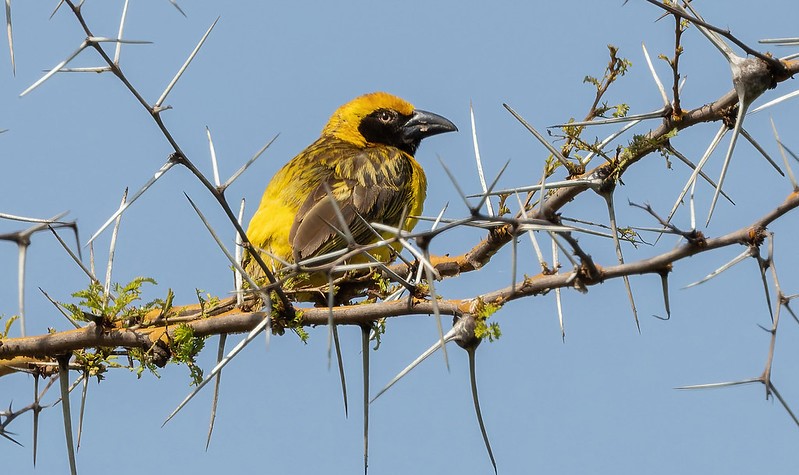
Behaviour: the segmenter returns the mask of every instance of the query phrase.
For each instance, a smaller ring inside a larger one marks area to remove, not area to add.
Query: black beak
[[[457,127],[449,120],[437,114],[421,110],[414,110],[411,116],[402,127],[402,135],[406,143],[415,143],[418,145],[419,141],[427,137],[442,133],[457,131]]]

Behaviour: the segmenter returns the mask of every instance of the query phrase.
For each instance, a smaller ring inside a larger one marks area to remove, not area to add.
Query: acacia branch
[[[89,315],[94,320],[74,330],[29,337],[0,339],[0,377],[13,371],[40,370],[52,359],[66,363],[74,351],[79,362],[95,347],[98,355],[124,355],[144,365],[164,365],[171,358],[186,363],[174,342],[179,339],[178,330],[190,329],[193,338],[251,332],[239,349],[269,324],[277,335],[290,328],[302,335],[302,328],[323,325],[357,325],[364,328],[364,357],[367,353],[368,329],[381,319],[418,315],[486,318],[479,309],[490,303],[495,309],[513,300],[532,297],[568,287],[582,291],[608,280],[646,274],[658,274],[663,280],[667,300],[666,277],[679,261],[698,254],[738,245],[759,251],[770,224],[799,206],[799,194],[791,193],[783,202],[751,224],[712,239],[695,230],[681,234],[687,240],[678,247],[645,259],[608,266],[599,266],[570,233],[574,228],[560,226],[560,212],[568,203],[587,190],[609,195],[628,168],[654,151],[672,147],[668,140],[678,131],[705,122],[722,120],[726,123],[738,113],[739,127],[748,104],[738,104],[742,95],[733,90],[710,103],[685,112],[679,98],[680,17],[695,22],[732,39],[757,59],[746,59],[761,67],[751,69],[751,79],[775,85],[799,71],[799,61],[780,61],[746,48],[726,30],[719,30],[689,15],[674,13],[677,22],[673,68],[674,104],[645,117],[636,117],[636,124],[646,118],[664,118],[656,128],[635,138],[626,148],[618,147],[615,155],[602,149],[619,135],[593,146],[576,135],[567,135],[562,155],[574,147],[604,157],[606,162],[581,175],[590,158],[576,166],[570,159],[559,157],[573,179],[585,179],[576,186],[559,187],[546,196],[540,196],[538,209],[529,204],[535,192],[545,193],[544,181],[556,168],[547,164],[539,189],[531,192],[518,214],[480,215],[479,210],[493,188],[484,186],[479,206],[470,209],[471,215],[438,228],[414,234],[396,230],[389,239],[376,231],[384,245],[399,243],[413,252],[412,237],[425,252],[413,263],[405,261],[384,272],[385,288],[398,287],[397,282],[411,295],[404,300],[393,300],[371,280],[378,273],[346,274],[337,282],[336,302],[349,302],[349,287],[353,298],[377,296],[385,301],[337,306],[293,309],[287,298],[284,280],[276,280],[255,251],[252,256],[260,263],[272,284],[262,290],[275,291],[284,304],[274,314],[250,310],[261,308],[256,297],[250,294],[242,304],[232,297],[212,304],[171,307],[171,302],[139,318],[123,319],[115,315]],[[125,75],[116,60],[112,60],[92,34],[74,0],[66,0],[88,37],[81,46],[95,49],[114,74],[148,112],[173,150],[167,165],[182,164],[211,192],[240,236],[246,249],[252,247],[224,195],[227,185],[214,184],[188,159],[162,119],[162,101],[188,63],[187,62],[155,105],[150,106]],[[508,242],[514,242],[513,284],[467,298],[439,300],[433,288],[432,275],[451,277],[483,268]],[[514,240],[533,225],[559,226],[548,230],[553,240],[553,270],[539,257],[543,272],[516,282],[516,244]],[[451,229],[467,225],[486,227],[488,235],[463,255],[428,258],[426,250],[431,240]],[[623,65],[611,48],[611,61],[586,119],[592,120],[603,113],[596,108]],[[779,312],[778,308],[766,368],[759,379],[790,412],[770,380]],[[334,263],[316,261],[318,269],[348,266],[349,258],[366,251],[352,242],[349,250]],[[569,256],[574,268],[560,273],[558,246]],[[279,277],[296,277],[296,272],[314,270],[297,265]],[[669,233],[679,231],[645,207]],[[435,270],[425,265],[426,284],[415,269],[429,260]],[[790,310],[777,282],[777,293],[780,303]],[[617,226],[613,220],[612,233],[619,253]],[[558,155],[546,139],[538,138],[553,154]],[[770,252],[768,261],[759,260],[763,275],[766,263],[773,264]],[[81,362],[78,367],[88,374],[89,363]],[[468,333],[475,342],[480,341],[473,328]],[[553,233],[559,233],[568,244],[562,245]],[[0,434],[13,417],[6,416]],[[473,346],[469,355],[474,372]],[[332,306],[334,284],[329,285]],[[232,359],[238,350],[233,350],[225,361]],[[563,325],[558,291],[558,311]],[[195,353],[187,357],[193,366]]]
[[[266,317],[265,312],[244,312],[234,304],[235,299],[228,299],[205,312],[197,305],[181,307],[174,310],[174,317],[146,320],[146,325],[135,328],[104,328],[93,323],[75,330],[29,337],[5,339],[0,341],[0,360],[18,357],[45,357],[93,347],[115,347],[152,349],[155,343],[171,336],[177,320],[190,326],[197,337],[250,331]],[[582,271],[552,274],[541,273],[525,279],[514,288],[510,286],[467,299],[445,299],[437,302],[439,314],[457,316],[468,313],[476,300],[498,305],[517,299],[543,294],[557,288],[586,288],[609,280],[626,276],[670,272],[675,262],[694,255],[734,245],[759,246],[765,238],[767,226],[787,213],[799,207],[799,193],[794,192],[789,195],[784,202],[751,224],[719,237],[690,242],[654,257],[607,267],[596,266],[597,277]],[[369,325],[379,319],[413,315],[433,315],[435,311],[432,300],[417,298],[406,300],[336,307],[332,309],[318,307],[301,309],[300,325],[305,326],[328,325],[332,311],[332,321],[337,325]]]
[[[699,123],[723,120],[729,112],[738,102],[738,96],[735,90],[731,90],[713,102],[685,112],[679,117],[664,117],[662,124],[657,128],[647,133],[644,145],[632,154],[628,147],[617,163],[604,163],[576,178],[598,175],[620,177],[629,167],[657,149],[655,145],[661,142],[665,136],[675,130],[679,131]],[[479,269],[489,262],[492,256],[512,239],[511,225],[505,225],[491,229],[486,237],[466,253],[452,257],[442,257],[433,259],[437,269],[442,276],[449,277]],[[548,196],[543,206],[532,211],[530,215],[556,223],[558,212],[568,203],[590,188],[587,186],[561,187]],[[784,81],[794,74],[799,73],[799,61],[783,61],[788,75],[773,78],[777,82]],[[407,271],[407,265],[398,265],[391,269],[400,274]]]
[[[155,122],[157,126],[174,151],[169,160],[184,166],[191,172],[214,197],[241,238],[242,246],[249,250],[254,258],[261,267],[269,282],[275,283],[276,279],[270,268],[266,265],[258,252],[254,252],[254,247],[249,240],[244,230],[227,201],[224,194],[224,187],[215,187],[194,164],[183,151],[161,118],[161,112],[165,109],[159,105],[151,106],[128,79],[118,64],[106,53],[98,42],[93,41],[88,44],[94,48],[113,73],[136,99],[147,111]],[[65,0],[86,34],[90,38],[94,37],[81,12],[82,2],[76,6],[71,0]],[[283,311],[287,317],[293,316],[293,307],[282,288],[276,286],[274,290],[281,300]]]

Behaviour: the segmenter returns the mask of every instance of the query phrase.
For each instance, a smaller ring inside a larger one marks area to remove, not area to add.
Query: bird
[[[273,273],[279,274],[286,263],[291,264],[349,247],[348,239],[342,235],[344,222],[356,244],[362,245],[374,243],[380,238],[368,224],[375,222],[411,231],[423,209],[427,186],[425,172],[414,157],[421,141],[430,136],[459,130],[452,122],[440,115],[415,108],[411,103],[386,92],[373,92],[356,98],[338,108],[325,125],[319,138],[283,166],[270,180],[246,231],[247,238]],[[246,251],[241,265],[256,282],[263,282],[264,272],[250,251]],[[382,263],[390,262],[395,253],[385,246],[369,252]]]

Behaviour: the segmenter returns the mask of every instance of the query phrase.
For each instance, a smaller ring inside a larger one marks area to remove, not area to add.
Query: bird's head
[[[339,107],[332,116],[322,132],[322,136],[333,136],[350,143],[363,147],[376,144],[389,145],[400,149],[413,156],[422,139],[433,135],[457,130],[456,126],[450,121],[439,115],[414,108],[412,104],[400,98],[384,92],[376,92],[361,96]]]

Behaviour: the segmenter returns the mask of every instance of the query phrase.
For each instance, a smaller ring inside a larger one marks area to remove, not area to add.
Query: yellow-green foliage
[[[298,335],[302,342],[307,344],[309,338],[309,334],[305,330],[302,324],[302,320],[303,314],[301,310],[295,310],[295,316],[291,323],[291,327],[294,332]]]
[[[113,284],[107,296],[103,285],[98,282],[92,282],[87,289],[81,290],[73,293],[72,297],[80,299],[77,304],[69,303],[60,303],[70,313],[72,318],[79,321],[96,321],[106,323],[112,323],[120,320],[137,322],[147,313],[155,308],[164,307],[165,302],[159,299],[154,300],[138,307],[132,304],[140,300],[143,284],[147,283],[157,285],[156,281],[152,278],[138,277],[124,285],[117,283]]]
[[[206,315],[207,310],[216,307],[219,303],[219,298],[211,295],[203,290],[199,289],[195,289],[196,295],[201,308],[201,312],[204,317],[208,316]]]
[[[375,345],[374,350],[376,351],[379,347],[382,341],[381,338],[385,334],[386,330],[386,319],[384,318],[379,319],[379,320],[372,322],[372,329],[374,333],[375,341]]]
[[[160,375],[157,370],[157,366],[153,362],[151,352],[138,348],[131,348],[127,349],[130,362],[128,368],[136,374],[137,378],[141,378],[142,373],[147,370],[159,379]],[[134,362],[139,364],[135,366]]]
[[[139,306],[135,305],[141,298],[143,285],[147,283],[156,285],[154,278],[138,277],[124,285],[117,283],[112,285],[110,291],[106,293],[103,285],[98,282],[92,282],[87,288],[71,294],[74,298],[79,299],[77,303],[58,303],[69,312],[75,321],[92,321],[101,326],[111,326],[121,322],[125,327],[142,323],[145,315],[151,311],[160,309],[163,317],[171,310],[174,293],[168,289],[166,300],[156,299]],[[99,348],[92,352],[75,352],[76,360],[90,376],[96,376],[101,379],[108,366],[122,367],[108,348]],[[159,378],[157,367],[153,362],[151,349],[129,348],[127,352],[129,364],[123,366],[129,368],[136,373],[139,378],[146,369]]]
[[[203,349],[205,341],[205,337],[195,337],[193,330],[189,325],[182,323],[174,329],[170,343],[170,349],[172,353],[172,362],[179,364],[186,364],[190,371],[192,380],[192,384],[196,385],[202,382],[203,373],[201,368],[196,365],[195,360],[196,355]]]
[[[381,296],[387,296],[393,293],[399,288],[399,284],[394,283],[390,279],[384,278],[380,272],[375,271],[371,275],[371,277],[375,282]]]
[[[272,294],[272,316],[271,330],[273,334],[282,336],[287,328],[295,332],[303,343],[308,343],[309,335],[305,330],[302,323],[303,313],[301,309],[295,309],[293,319],[288,320],[280,316],[280,308],[282,308],[282,304],[274,292]]]
[[[474,332],[476,337],[482,339],[488,339],[489,343],[501,338],[501,330],[498,322],[488,322],[488,319],[503,306],[496,303],[487,303],[478,297],[476,305],[473,306],[473,315],[475,319],[475,328]]]
[[[85,350],[74,352],[74,363],[80,366],[87,377],[97,377],[98,382],[104,379],[104,374],[107,370],[109,366],[114,367],[122,367],[116,362],[117,356],[113,354],[111,348],[97,348],[90,352]]]
[[[677,135],[678,131],[676,128],[655,139],[651,138],[645,135],[637,134],[634,135],[632,140],[626,150],[626,155],[631,158],[640,156],[652,150],[661,149],[669,140]]]
[[[0,339],[9,337],[8,336],[8,334],[12,325],[19,317],[18,315],[15,315],[8,319],[8,320],[5,325],[4,331],[0,335]]]

